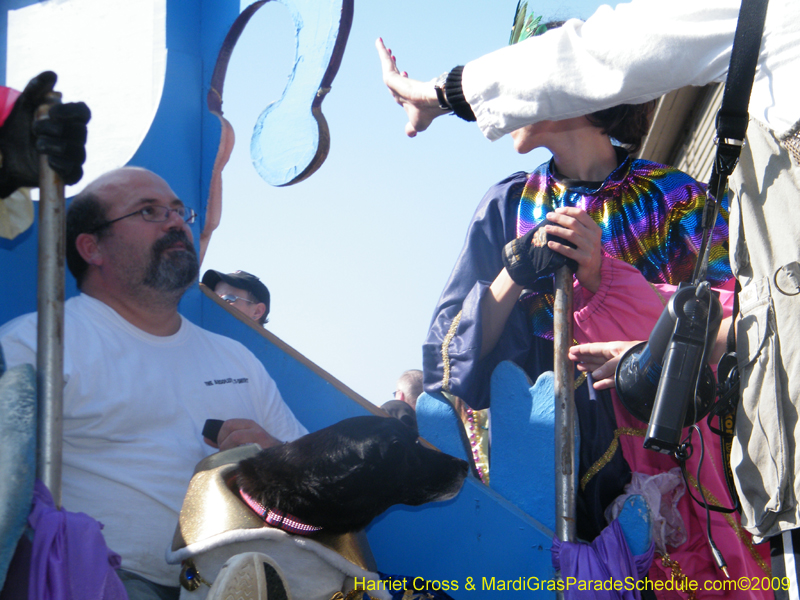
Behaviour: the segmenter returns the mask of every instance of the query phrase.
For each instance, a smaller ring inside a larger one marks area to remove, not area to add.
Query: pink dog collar
[[[322,527],[317,527],[304,523],[292,515],[284,512],[273,509],[267,509],[261,504],[241,489],[238,492],[245,503],[268,524],[274,527],[279,528],[289,533],[300,535],[307,535],[322,530]]]

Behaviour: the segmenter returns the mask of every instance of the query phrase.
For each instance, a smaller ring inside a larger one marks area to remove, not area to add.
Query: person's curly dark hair
[[[635,153],[639,150],[643,141],[649,130],[651,118],[658,100],[653,100],[642,104],[623,104],[589,114],[587,118],[592,125],[602,129],[603,133],[618,141],[630,152]]]

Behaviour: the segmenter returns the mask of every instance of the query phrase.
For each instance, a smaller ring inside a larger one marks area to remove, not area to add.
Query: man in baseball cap
[[[211,289],[224,300],[237,309],[262,325],[266,323],[270,308],[270,294],[266,286],[261,282],[259,278],[251,274],[240,270],[233,273],[226,274],[213,270],[207,270],[202,279],[202,283]]]

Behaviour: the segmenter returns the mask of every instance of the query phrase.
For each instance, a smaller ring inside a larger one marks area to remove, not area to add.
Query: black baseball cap
[[[233,273],[226,274],[213,270],[207,270],[203,276],[202,283],[211,289],[214,290],[220,281],[224,282],[230,286],[248,291],[258,302],[265,304],[266,310],[260,321],[263,325],[270,311],[270,293],[266,286],[261,282],[259,278],[249,273],[240,270]]]

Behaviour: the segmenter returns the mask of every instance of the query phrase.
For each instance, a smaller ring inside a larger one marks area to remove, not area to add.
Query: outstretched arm
[[[710,3],[691,0],[673,0],[668,12],[648,0],[635,0],[612,7],[602,6],[585,23],[572,18],[562,27],[495,51],[465,64],[461,81],[461,92],[477,120],[477,125],[488,139],[495,140],[510,132],[535,122],[566,119],[622,104],[635,104],[645,102],[686,85],[704,85],[713,81],[723,81],[730,61],[730,52],[740,4],[732,0]],[[410,86],[400,85],[400,73],[396,82],[384,81],[409,115],[408,134],[412,135],[427,128],[437,115],[428,114],[421,118],[411,112],[436,108],[435,92],[429,84],[409,80]],[[530,70],[535,64],[535,77],[520,76]]]
[[[425,82],[409,79],[406,72],[400,72],[396,65],[396,58],[392,55],[391,50],[386,48],[382,39],[377,39],[376,45],[382,68],[383,80],[397,103],[402,106],[408,115],[409,121],[406,125],[405,132],[410,137],[415,137],[417,133],[426,130],[435,118],[449,113],[440,107],[437,98],[432,82]]]

